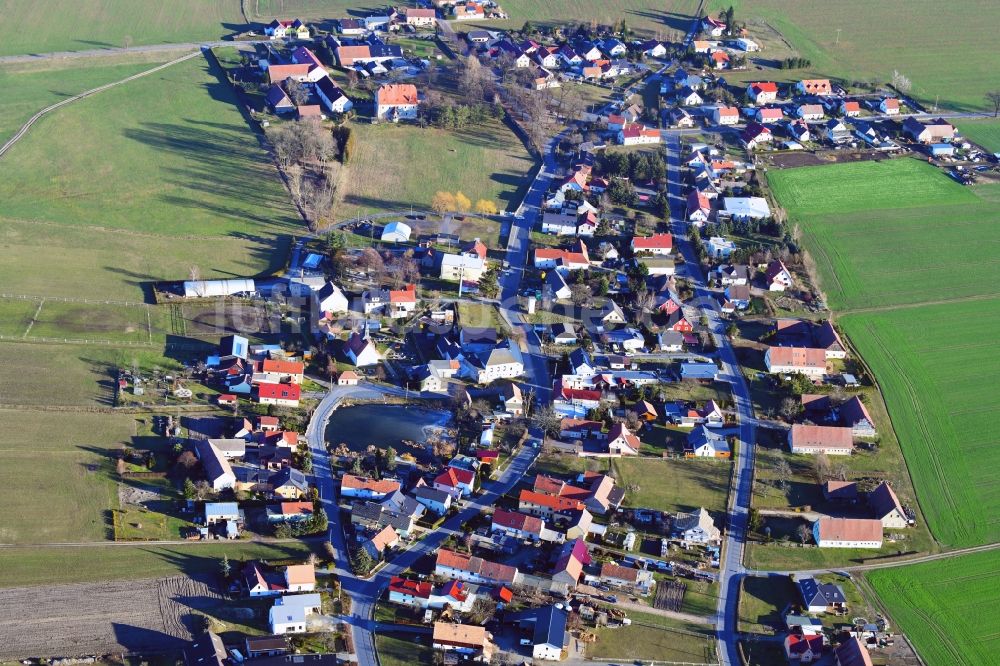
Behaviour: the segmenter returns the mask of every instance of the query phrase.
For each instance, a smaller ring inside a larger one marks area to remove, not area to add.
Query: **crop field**
[[[36,112],[49,105],[71,96],[110,82],[116,81],[153,67],[170,59],[162,54],[137,54],[108,57],[17,63],[0,66],[0,84],[7,92],[0,101],[0,144],[7,139]]]
[[[222,598],[205,583],[186,577],[95,584],[89,583],[47,586],[41,595],[38,588],[28,587],[8,589],[0,596],[0,618],[8,638],[0,646],[0,659],[10,661],[43,654],[79,656],[127,651],[180,649],[193,638],[194,624],[189,616],[194,609],[205,610],[219,604]],[[31,607],[32,613],[24,613],[25,607]]]
[[[638,491],[627,493],[624,504],[630,507],[650,508],[665,511],[692,511],[702,506],[714,514],[724,514],[728,493],[731,464],[727,461],[638,458],[615,458],[611,464],[622,487],[634,484],[638,486]]]
[[[107,537],[107,512],[117,505],[116,486],[111,477],[113,472],[112,454],[115,449],[132,442],[133,420],[130,416],[79,412],[46,412],[0,409],[0,502],[7,507],[7,516],[0,527],[0,543],[39,543],[69,541],[100,541]],[[45,520],[38,520],[39,492],[44,496]]]
[[[990,41],[994,25],[1000,24],[1000,5],[990,0],[968,0],[943,6],[933,0],[891,0],[874,4],[860,0],[824,4],[808,2],[789,3],[784,0],[712,0],[708,6],[713,14],[731,5],[735,8],[736,20],[750,23],[753,39],[753,23],[761,19],[777,29],[801,54],[812,61],[812,69],[800,71],[803,79],[815,75],[844,78],[849,81],[877,79],[882,82],[890,81],[893,70],[898,70],[913,80],[912,95],[924,103],[933,105],[937,97],[941,106],[958,110],[982,110],[985,106],[983,92],[1000,88],[1000,73],[989,58],[981,57],[981,45]],[[942,21],[949,27],[944,31]]]
[[[501,122],[492,122],[463,131],[450,131],[402,125],[353,125],[353,131],[357,137],[358,151],[344,170],[338,195],[342,199],[336,215],[343,218],[390,210],[405,210],[411,206],[428,208],[436,191],[461,191],[474,202],[480,199],[493,200],[501,210],[516,208],[521,187],[535,163],[514,134]]]
[[[1000,645],[1000,637],[996,630],[996,611],[1000,598],[1000,588],[996,584],[1000,571],[1000,556],[995,550],[909,566],[873,571],[865,576],[888,609],[897,626],[906,633],[928,666],[983,666],[996,663],[996,655]]]
[[[800,227],[805,244],[817,266],[821,287],[834,311],[908,304],[983,295],[993,293],[990,276],[1000,276],[1000,270],[992,254],[981,250],[1000,241],[1000,228],[982,222],[1000,212],[998,203],[977,195],[981,190],[961,186],[936,168],[914,159],[899,159],[883,162],[866,162],[770,171],[768,177],[777,199],[788,212],[789,219]]]
[[[240,12],[240,0],[171,0],[170,4],[149,0],[117,0],[113,3],[97,0],[6,0],[0,4],[4,20],[0,25],[0,55],[29,54],[56,51],[78,51],[150,44],[194,42],[220,39],[224,36],[244,30],[245,25]]]
[[[1000,152],[1000,119],[991,118],[989,119],[958,119],[954,121],[956,126],[963,137],[975,143],[992,152]]]
[[[1000,324],[1000,299],[994,298],[846,316],[838,321],[872,369],[880,383],[898,439],[902,444],[922,509],[937,539],[955,548],[1000,540],[1000,482],[993,471],[1000,462],[1000,451],[996,446],[996,424],[1000,409],[1000,400],[995,381],[1000,364],[995,345],[995,332]]]

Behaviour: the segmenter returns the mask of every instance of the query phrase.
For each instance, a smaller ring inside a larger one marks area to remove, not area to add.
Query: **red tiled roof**
[[[268,69],[269,79],[271,83],[281,82],[290,77],[306,76],[313,65],[310,63],[304,63],[300,64],[269,64]]]
[[[518,512],[507,511],[502,509],[496,509],[492,518],[492,523],[498,526],[517,530],[533,534],[537,534],[541,533],[544,523],[541,519]]]
[[[312,502],[282,502],[279,506],[281,515],[289,516],[294,515],[312,515],[314,506]]]
[[[283,360],[265,359],[262,363],[261,368],[263,372],[270,372],[282,374],[300,375],[304,373],[304,364],[300,362],[287,361]]]
[[[768,351],[771,365],[788,366],[795,368],[826,368],[826,352],[821,349],[798,347],[770,347]]]
[[[350,474],[345,474],[342,479],[342,488],[360,490],[369,490],[375,493],[384,494],[389,494],[400,489],[400,485],[398,481],[390,480],[374,480],[361,477]]]
[[[635,236],[632,240],[633,247],[637,250],[656,249],[672,249],[672,235],[669,233],[660,233],[649,236]]]
[[[391,578],[389,588],[390,592],[395,592],[409,596],[427,599],[430,595],[432,587],[430,582],[423,581],[419,582],[395,576]]]
[[[827,518],[819,518],[819,525],[818,529],[820,540],[877,542],[882,540],[882,524],[880,520],[874,519],[840,518]]]
[[[796,448],[850,448],[854,445],[851,429],[846,427],[794,424],[791,430],[791,438],[792,446]]]
[[[299,385],[295,384],[282,384],[262,383],[257,386],[259,398],[283,399],[288,400],[299,400],[301,390]]]
[[[578,499],[545,494],[526,489],[522,489],[519,495],[519,502],[523,502],[529,504],[542,507],[546,507],[556,511],[562,511],[579,510],[584,506]]]
[[[602,565],[600,574],[601,578],[611,578],[633,582],[638,579],[638,569],[630,567],[621,566],[609,563],[606,563]]]
[[[379,88],[377,94],[377,103],[380,105],[413,105],[418,104],[419,100],[417,89],[415,85],[411,84],[386,84]]]
[[[390,303],[415,303],[417,299],[415,293],[415,285],[411,284],[405,286],[403,290],[389,290],[389,299]]]
[[[777,84],[774,82],[755,82],[751,84],[751,88],[757,93],[763,92],[770,93],[777,93]]]

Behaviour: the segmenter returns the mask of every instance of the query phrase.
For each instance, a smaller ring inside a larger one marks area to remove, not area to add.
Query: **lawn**
[[[1000,5],[990,0],[974,0],[942,6],[932,0],[892,0],[875,4],[859,0],[835,3],[790,3],[783,0],[713,0],[707,6],[712,15],[731,5],[735,8],[736,21],[748,23],[751,39],[758,32],[770,29],[760,23],[765,22],[779,31],[798,52],[813,63],[809,70],[793,71],[791,75],[806,78],[815,76],[842,77],[848,81],[876,79],[881,82],[890,81],[893,70],[898,70],[913,80],[911,95],[932,106],[938,98],[941,106],[958,110],[981,110],[985,108],[984,91],[1000,88],[1000,73],[989,58],[980,57],[980,46],[991,38],[993,26],[1000,22]],[[949,27],[942,31],[942,20]]]
[[[222,557],[227,555],[233,564],[252,559],[301,560],[307,556],[310,547],[300,542],[273,544],[234,541],[226,543],[204,542],[185,542],[169,546],[140,545],[44,546],[9,547],[0,549],[0,587],[14,587],[111,580],[122,580],[162,577],[183,573],[191,575],[219,573]]]
[[[342,199],[337,212],[338,218],[412,208],[428,209],[436,191],[462,192],[474,203],[480,199],[492,200],[503,210],[516,208],[534,162],[516,136],[501,122],[491,121],[465,130],[450,131],[406,125],[352,125],[358,147],[347,168],[343,169],[338,195]],[[455,222],[455,229],[440,230],[462,234],[462,223]],[[483,242],[494,244],[500,228],[498,224],[492,238]]]
[[[1000,452],[995,445],[995,425],[1000,408],[1000,397],[994,381],[1000,362],[993,343],[1000,320],[1000,298],[845,316],[839,321],[877,377],[914,480],[920,504],[934,534],[943,544],[958,547],[1000,540],[1000,484],[992,470],[1000,461]]]
[[[0,55],[40,53],[55,51],[75,51],[123,47],[129,45],[194,42],[205,40],[215,40],[246,28],[240,12],[240,0],[171,0],[169,5],[151,0],[117,0],[112,5],[103,0],[33,0],[29,2],[10,0],[0,3],[4,20],[0,25]]]
[[[427,645],[418,641],[419,637],[415,635],[407,638],[399,638],[380,633],[376,635],[375,639],[379,662],[384,666],[407,666],[411,664],[424,664],[428,665],[433,663],[434,651]]]
[[[915,565],[874,571],[866,574],[867,579],[888,610],[896,626],[906,634],[928,666],[983,666],[996,663],[996,655],[1000,645],[1000,635],[996,631],[996,617],[994,613],[1000,603],[1000,588],[996,584],[1000,571],[1000,557],[995,550]]]
[[[628,612],[633,625],[616,628],[598,628],[594,630],[598,641],[587,645],[587,658],[591,660],[654,660],[660,662],[682,662],[690,664],[716,664],[715,643],[711,630],[706,627],[670,619],[656,615],[634,612]]]
[[[121,56],[8,64],[0,67],[0,84],[7,91],[0,101],[0,144],[7,139],[36,112],[49,105],[71,96],[107,83],[119,80],[154,67],[159,63],[171,59],[161,54],[146,54],[138,53]]]
[[[111,456],[113,450],[132,441],[134,419],[128,416],[78,412],[42,412],[0,409],[0,501],[6,508],[6,517],[0,530],[0,543],[38,543],[68,541],[100,541],[108,536],[108,511],[118,506]],[[45,505],[44,519],[39,519],[38,508],[41,501]]]
[[[624,504],[631,507],[641,507],[673,512],[680,511],[692,511],[702,506],[717,516],[725,512],[728,494],[731,463],[727,461],[688,459],[665,459],[624,457],[611,461],[618,483],[624,487],[636,485],[639,490],[627,492]]]
[[[988,119],[958,119],[954,121],[956,126],[963,137],[991,152],[1000,152],[1000,121],[996,118]]]
[[[779,634],[784,627],[782,612],[790,605],[799,601],[795,587],[787,575],[775,575],[770,577],[750,576],[743,578],[740,591],[738,616],[740,632],[744,632],[768,635]]]

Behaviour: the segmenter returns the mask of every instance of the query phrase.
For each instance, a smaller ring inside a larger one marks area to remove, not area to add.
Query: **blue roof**
[[[221,338],[219,346],[221,356],[234,356],[245,360],[248,355],[249,342],[247,338],[237,335],[229,335]]]
[[[215,516],[238,515],[239,511],[238,503],[234,502],[218,502],[214,503],[206,503],[205,508],[205,516]]]
[[[569,360],[575,371],[575,369],[585,364],[589,366],[593,367],[593,363],[589,354],[585,349],[581,347],[574,350],[569,356]]]
[[[714,379],[718,372],[718,367],[713,363],[681,363],[681,374],[682,378],[706,379]]]
[[[303,263],[303,267],[307,268],[312,269],[318,268],[324,256],[316,253],[309,253]]]

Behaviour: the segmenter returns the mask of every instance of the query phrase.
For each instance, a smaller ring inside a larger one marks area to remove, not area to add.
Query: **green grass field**
[[[359,150],[343,173],[338,194],[341,200],[336,217],[344,218],[387,210],[405,210],[411,206],[428,208],[436,191],[462,192],[474,202],[481,198],[495,201],[501,210],[516,207],[521,187],[535,163],[516,136],[503,123],[491,122],[465,131],[448,131],[429,128],[423,129],[410,125],[353,125]]]
[[[8,138],[36,112],[45,107],[75,94],[118,80],[151,68],[169,59],[162,54],[147,54],[137,53],[122,56],[18,63],[0,66],[0,84],[7,92],[0,101],[0,144]]]
[[[867,579],[887,607],[897,626],[905,632],[928,666],[983,666],[996,663],[996,655],[1000,645],[1000,637],[997,633],[995,611],[1000,601],[1000,589],[995,583],[1000,573],[1000,556],[994,551],[908,566],[874,571],[866,574]]]
[[[638,485],[638,492],[627,492],[624,504],[631,507],[651,508],[666,511],[692,511],[702,506],[714,514],[724,513],[728,494],[731,463],[727,461],[674,459],[670,460],[626,457],[612,460],[612,465],[619,483],[622,487],[632,484]]]
[[[56,51],[79,51],[151,44],[194,42],[220,39],[224,36],[246,29],[240,11],[240,0],[173,0],[168,4],[146,0],[117,0],[112,4],[99,0],[35,0],[28,2],[17,0],[2,0],[0,7],[4,20],[0,26],[0,55],[26,54]]]
[[[133,420],[130,416],[75,412],[45,412],[0,410],[0,501],[7,509],[7,516],[0,528],[0,543],[39,543],[69,541],[100,541],[107,537],[107,511],[118,504],[111,460],[111,450],[131,442]],[[39,514],[39,504],[44,504],[45,511]]]
[[[735,8],[737,21],[747,21],[752,38],[759,22],[765,22],[778,30],[795,49],[812,62],[812,70],[801,72],[801,76],[819,75],[844,78],[849,81],[876,78],[882,82],[890,81],[894,68],[909,77],[913,84],[911,94],[924,103],[933,104],[938,95],[942,106],[959,110],[980,110],[984,108],[983,92],[1000,88],[1000,73],[989,58],[982,57],[981,45],[990,39],[993,28],[1000,20],[1000,5],[990,0],[969,0],[944,7],[932,0],[893,0],[873,4],[859,0],[835,3],[790,3],[783,0],[712,0],[708,6],[713,14],[731,5]]]
[[[834,311],[935,301],[994,293],[989,276],[1000,275],[992,254],[981,251],[1000,240],[1000,228],[981,222],[1000,211],[997,203],[977,194],[977,189],[960,186],[940,170],[916,159],[898,159],[879,163],[867,162],[769,171],[768,178],[774,194],[803,234],[803,239],[817,267],[821,287]]]
[[[308,555],[309,546],[302,543],[268,544],[236,541],[227,543],[205,542],[187,542],[169,546],[141,545],[116,546],[112,545],[74,546],[33,546],[0,548],[0,588],[68,583],[153,578],[181,574],[218,574],[222,557],[227,556],[235,564],[249,559],[302,560]]]
[[[995,152],[1000,151],[1000,119],[992,118],[988,119],[957,119],[955,124],[962,136],[990,151]]]
[[[400,638],[380,633],[376,635],[375,641],[380,663],[386,666],[406,666],[410,664],[432,664],[434,652],[428,645],[417,641],[417,637],[407,638]]]
[[[921,506],[937,539],[950,546],[967,546],[1000,540],[1000,484],[992,470],[1000,461],[1000,453],[995,445],[995,424],[1000,404],[994,380],[999,367],[993,335],[1000,323],[1000,299],[990,299],[846,316],[839,321],[878,378],[917,489]]]

